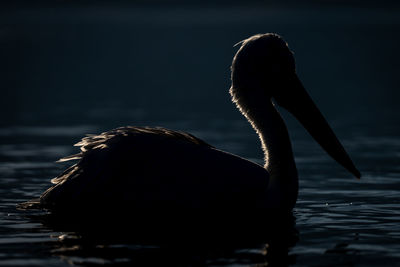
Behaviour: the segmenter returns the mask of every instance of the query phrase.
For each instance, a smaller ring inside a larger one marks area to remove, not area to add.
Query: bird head
[[[281,86],[287,83],[287,77],[295,76],[295,60],[292,53],[287,44],[279,35],[271,33],[255,35],[236,44],[241,45],[233,60],[231,69],[233,73],[231,77],[232,81],[231,93],[233,97],[237,99],[244,98],[274,97],[278,94],[282,94],[282,88],[287,88],[287,86]]]
[[[293,52],[289,49],[288,45],[279,35],[271,33],[255,35],[238,43],[240,47],[233,59],[231,70],[232,70],[232,83],[230,91],[233,100],[244,115],[251,120],[251,112],[253,111],[258,114],[262,111],[263,105],[270,105],[273,98],[279,106],[284,108],[294,115],[325,151],[339,163],[354,175],[359,178],[361,174],[355,167],[353,163],[331,128],[305,89],[297,76]]]

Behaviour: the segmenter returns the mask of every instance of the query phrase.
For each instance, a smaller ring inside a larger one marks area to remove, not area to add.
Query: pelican
[[[146,211],[150,213],[176,211],[233,211],[237,213],[248,210],[290,212],[295,205],[298,194],[298,174],[287,129],[283,120],[276,108],[278,104],[295,116],[327,153],[351,173],[359,178],[361,175],[330,127],[304,88],[296,74],[294,57],[286,42],[277,34],[268,33],[255,35],[238,43],[240,47],[233,59],[231,70],[231,86],[229,92],[234,103],[258,134],[264,154],[264,166],[216,148],[188,133],[161,128],[126,126],[96,135],[89,135],[76,144],[81,149],[80,153],[63,158],[59,161],[79,160],[51,181],[54,185],[45,191],[39,198],[20,204],[21,208],[39,208],[59,214],[77,212],[85,213],[97,211],[106,212],[120,209],[134,213],[138,211]]]

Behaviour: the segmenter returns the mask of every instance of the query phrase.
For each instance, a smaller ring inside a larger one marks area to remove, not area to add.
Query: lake
[[[7,7],[0,10],[1,97],[0,102],[0,265],[9,266],[127,265],[232,266],[394,266],[400,264],[400,114],[399,100],[400,40],[400,9],[347,6],[175,6],[104,6],[77,6]],[[68,164],[54,162],[60,158],[78,151],[73,145],[88,133],[98,133],[124,125],[159,126],[190,132],[214,146],[262,164],[262,153],[257,136],[231,102],[229,95],[231,59],[238,48],[232,46],[243,39],[260,32],[276,32],[283,36],[295,54],[298,75],[343,144],[362,174],[361,180],[355,179],[325,153],[288,112],[280,110],[288,126],[300,179],[299,197],[288,228],[279,229],[273,238],[261,238],[254,242],[215,243],[195,240],[165,244],[127,240],[103,239],[101,233],[95,238],[88,238],[74,232],[58,229],[33,218],[41,213],[18,211],[16,204],[39,196],[50,184],[50,179],[59,174]]]

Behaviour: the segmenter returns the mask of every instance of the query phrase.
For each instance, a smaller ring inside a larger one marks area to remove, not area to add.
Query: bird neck
[[[255,110],[249,110],[248,117],[253,127],[257,132],[260,138],[264,155],[264,166],[268,171],[272,180],[278,179],[281,180],[285,180],[293,178],[297,179],[297,171],[293,155],[292,148],[288,132],[285,123],[277,110],[271,102],[266,104],[263,100]]]
[[[294,159],[289,135],[285,124],[279,113],[274,106],[271,101],[267,101],[265,96],[256,97],[252,96],[243,97],[235,87],[231,87],[230,92],[234,101],[241,112],[248,120],[259,136],[264,154],[265,165],[264,166],[269,175],[269,179],[267,191],[265,195],[266,198],[264,202],[268,207],[280,210],[292,210],[296,202],[298,194],[298,175]]]
[[[296,202],[298,194],[298,174],[293,155],[290,139],[285,123],[277,110],[271,102],[267,103],[263,102],[256,106],[259,108],[249,112],[248,117],[252,125],[259,135],[264,153],[265,164],[264,166],[267,170],[269,174],[269,180],[268,189],[265,202],[272,208],[280,210],[291,210],[294,206]]]

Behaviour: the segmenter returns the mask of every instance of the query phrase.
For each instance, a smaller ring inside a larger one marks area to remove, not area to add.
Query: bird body
[[[265,197],[269,179],[269,174],[262,166],[237,156],[217,149],[189,134],[161,128],[137,127],[122,127],[99,135],[86,137],[77,144],[81,149],[81,153],[64,158],[59,161],[80,160],[59,176],[51,180],[55,185],[47,190],[40,198],[40,205],[44,208],[56,211],[83,209],[89,210],[95,207],[111,207],[117,209],[175,210],[205,209],[212,210],[226,209],[233,206],[238,210],[245,203],[254,205],[253,209],[263,200],[257,198]]]

